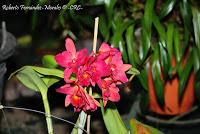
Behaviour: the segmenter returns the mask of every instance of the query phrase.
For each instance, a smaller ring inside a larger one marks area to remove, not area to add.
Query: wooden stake
[[[96,17],[95,20],[94,32],[93,45],[93,52],[96,53],[97,39],[98,29],[99,17]],[[88,134],[90,134],[90,127],[91,119],[91,115],[88,114],[87,119],[87,130]],[[92,89],[90,86],[89,91],[89,95],[92,96]]]

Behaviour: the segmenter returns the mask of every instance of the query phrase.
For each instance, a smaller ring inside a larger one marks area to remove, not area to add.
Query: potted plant
[[[126,7],[118,1],[113,2],[112,4],[106,3],[105,6],[106,12],[102,13],[100,19],[104,21],[100,23],[100,31],[103,38],[108,40],[115,47],[119,48],[122,53],[124,61],[131,64],[140,70],[140,75],[137,77],[148,96],[141,96],[141,106],[142,114],[147,113],[154,113],[158,116],[162,115],[166,117],[178,115],[181,115],[191,110],[195,102],[199,95],[199,81],[197,81],[200,59],[199,27],[200,13],[198,7],[196,7],[193,1],[186,0],[180,1],[169,0],[163,3],[153,0],[148,0],[144,3],[137,1],[128,2]],[[172,123],[174,121],[169,121],[168,124]]]
[[[10,33],[6,31],[6,23],[4,22],[2,22],[2,29],[0,31],[0,102],[2,98],[4,80],[4,76],[6,72],[6,61],[9,57],[13,55],[16,44],[16,40],[14,36]]]

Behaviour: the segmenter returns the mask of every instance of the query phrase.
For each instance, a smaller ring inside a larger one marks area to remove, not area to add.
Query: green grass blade
[[[160,13],[159,18],[162,19],[170,13],[173,9],[175,5],[176,1],[177,0],[167,0],[166,2],[161,5],[161,9]]]

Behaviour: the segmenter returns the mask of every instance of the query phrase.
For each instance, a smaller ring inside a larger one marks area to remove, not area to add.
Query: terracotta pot
[[[151,71],[151,67],[148,72],[148,81],[149,99],[149,107],[151,111],[162,115],[175,115],[183,113],[189,111],[192,106],[193,106],[194,98],[194,72],[192,71],[190,75],[187,83],[185,87],[185,91],[184,91],[182,99],[180,103],[179,104],[178,90],[179,80],[175,73],[173,79],[169,80],[167,80],[164,86],[164,105],[162,109],[161,108],[158,104],[154,86],[153,79]],[[172,66],[174,66],[176,65],[175,60],[173,57]],[[183,62],[183,65],[185,65],[186,61],[185,59]],[[162,75],[161,78],[162,80]]]

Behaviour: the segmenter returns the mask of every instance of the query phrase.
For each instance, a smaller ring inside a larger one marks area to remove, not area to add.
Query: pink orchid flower
[[[97,101],[86,93],[84,91],[83,87],[79,85],[76,84],[74,85],[67,84],[63,86],[58,89],[57,88],[57,92],[65,94],[67,94],[66,98],[65,99],[65,105],[66,107],[70,105],[68,104],[72,104],[74,106],[74,110],[75,112],[79,112],[80,110],[89,111],[87,110],[94,111],[98,108],[96,107],[100,104]]]
[[[68,37],[65,41],[65,43],[66,51],[63,52],[56,55],[55,58],[56,62],[61,66],[67,68],[77,68],[75,67],[79,66],[84,63],[85,59],[87,56],[87,49],[83,49],[80,51],[76,52],[76,49],[73,41],[69,38]]]
[[[98,82],[98,84],[99,86],[102,91],[102,96],[103,98],[104,104],[105,106],[108,100],[115,102],[119,101],[120,100],[120,96],[118,92],[119,92],[119,89],[116,85],[116,84],[112,78],[108,77],[108,78],[103,79]]]

